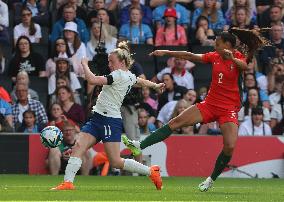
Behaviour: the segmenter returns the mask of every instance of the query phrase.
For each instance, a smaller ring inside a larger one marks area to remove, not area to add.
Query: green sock
[[[216,161],[214,170],[213,171],[211,175],[212,180],[215,181],[219,175],[220,175],[227,165],[231,159],[232,156],[229,156],[225,155],[223,151],[219,154],[219,155]]]
[[[140,147],[141,149],[145,149],[145,148],[154,144],[162,141],[167,138],[171,135],[173,131],[171,129],[168,124],[167,124],[162,127],[158,129],[145,138],[142,142],[141,140]]]

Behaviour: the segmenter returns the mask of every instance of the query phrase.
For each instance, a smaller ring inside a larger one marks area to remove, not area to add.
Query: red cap
[[[164,17],[172,17],[177,18],[177,14],[175,9],[173,8],[167,8],[164,13]]]

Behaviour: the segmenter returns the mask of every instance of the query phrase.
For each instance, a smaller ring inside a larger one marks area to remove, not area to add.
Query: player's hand
[[[85,57],[83,57],[81,61],[81,64],[84,66],[88,66],[88,59]]]
[[[155,50],[155,51],[150,53],[149,56],[162,56],[166,55],[166,50]]]
[[[234,59],[234,57],[232,51],[228,50],[229,49],[224,49],[223,53],[224,51],[224,58],[229,60],[230,59]]]
[[[157,83],[154,89],[155,91],[159,93],[163,93],[165,88],[165,84],[163,83],[159,83],[158,85]]]

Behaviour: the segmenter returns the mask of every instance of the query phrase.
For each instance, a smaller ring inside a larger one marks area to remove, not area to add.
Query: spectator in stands
[[[233,5],[229,8],[225,14],[226,21],[227,25],[232,25],[230,24],[237,25],[238,23],[238,15],[242,15],[243,17],[245,14],[245,24],[249,25],[251,21],[252,23],[256,22],[257,13],[256,12],[253,8],[253,5],[251,5],[251,0],[233,0]],[[241,9],[239,8],[242,8],[242,13],[237,14],[237,11]]]
[[[16,79],[16,84],[19,83],[17,84],[21,83],[28,86],[29,87],[29,82],[29,77],[26,71],[21,71],[17,74]],[[39,102],[39,96],[37,92],[30,88],[29,88],[28,89],[28,98],[31,99],[38,100]],[[15,85],[11,93],[12,102],[15,103],[16,103],[18,99],[16,95],[16,92]]]
[[[8,29],[9,25],[9,13],[7,4],[0,0],[0,43],[9,44],[10,40]]]
[[[222,11],[216,7],[217,1],[218,0],[204,0],[204,4],[203,8],[199,8],[194,11],[192,19],[192,27],[195,29],[196,22],[198,17],[202,15],[203,16],[207,17],[209,21],[209,28],[215,31],[216,30],[223,30],[223,28],[225,24],[225,19],[224,19]]]
[[[140,8],[143,14],[142,18],[142,22],[143,24],[147,24],[148,26],[152,27],[152,10],[147,6],[141,4],[140,1],[141,0],[131,0],[131,4],[128,5],[123,8],[122,9],[120,12],[120,26],[124,25],[122,24],[127,24],[129,22],[130,18],[129,12],[130,8],[135,7],[136,7]]]
[[[177,103],[177,101],[175,100],[173,101],[171,101],[164,105],[159,112],[158,116],[157,117],[157,124],[159,128],[164,124],[168,122],[170,119],[171,114],[172,114]],[[195,104],[197,96],[196,91],[192,89],[191,89],[187,91],[186,94],[183,95],[183,99],[187,101],[191,105]]]
[[[191,106],[191,104],[187,101],[184,99],[180,99],[176,104],[173,112],[170,119],[174,118],[178,116],[180,114],[187,108]],[[193,126],[186,126],[188,127],[183,127],[178,129],[172,132],[175,134],[182,134],[193,135]]]
[[[257,108],[252,108],[251,117],[252,118],[248,119],[242,123],[241,124],[239,128],[239,135],[242,136],[268,136],[272,135],[272,132],[270,126],[266,123],[264,121],[264,113],[262,108],[260,107],[255,107]]]
[[[273,92],[273,93],[269,95],[270,104],[272,108],[276,104],[280,101],[282,89],[282,85],[284,84],[284,75],[278,75],[280,76],[275,76],[275,79],[273,81],[273,90],[269,91],[272,92]]]
[[[198,17],[196,21],[195,37],[197,40],[197,44],[201,44],[203,46],[214,46],[215,44],[215,39],[216,37],[213,30],[209,28],[209,21],[207,17],[201,15],[201,16]]]
[[[13,104],[12,106],[13,122],[16,129],[17,127],[17,126],[21,125],[23,121],[23,113],[27,110],[29,109],[35,112],[36,116],[36,123],[41,124],[46,124],[48,120],[47,117],[45,110],[43,106],[39,101],[31,99],[28,98],[28,87],[27,85],[22,83],[18,83],[17,85],[16,83],[16,95],[18,99],[18,102]]]
[[[36,116],[35,112],[29,109],[23,113],[23,121],[21,126],[17,128],[16,129],[17,132],[30,133],[40,133],[40,132],[45,126],[45,124],[40,124],[36,123]]]
[[[257,83],[256,77],[255,74],[251,73],[247,73],[249,74],[245,74],[244,79],[243,99],[243,101],[246,101],[247,96],[249,88],[258,88]],[[267,95],[266,91],[260,89],[259,91],[260,97],[259,97],[261,101],[263,106],[269,109],[270,108],[269,99],[268,95]]]
[[[187,45],[187,39],[186,32],[183,26],[177,24],[177,14],[175,9],[173,8],[167,8],[164,13],[165,23],[165,24],[159,27],[156,33],[155,44],[156,46],[171,45],[169,46]]]
[[[117,0],[92,0],[94,1],[90,0],[89,0],[88,5],[88,7],[94,8],[95,7],[103,7],[110,11],[115,11],[117,8],[119,1]]]
[[[256,8],[257,12],[258,15],[262,14],[264,12],[272,5],[273,1],[274,0],[256,0],[255,3]]]
[[[7,62],[2,49],[1,44],[0,47],[0,75],[4,73],[6,70],[5,66],[6,68],[6,62]]]
[[[16,43],[15,50],[15,54],[12,58],[10,62],[8,72],[8,76],[12,77],[12,80],[15,81],[17,73],[23,70],[27,72],[30,76],[35,76],[44,77],[45,75],[44,66],[44,62],[45,62],[43,58],[40,54],[33,51],[32,48],[30,39],[26,36],[20,36],[17,41]]]
[[[76,18],[76,12],[74,7],[69,5],[66,5],[63,10],[63,17],[54,24],[52,28],[52,32],[50,38],[51,42],[54,42],[55,40],[63,35],[63,30],[65,26],[65,23],[69,22],[73,22],[77,24],[77,28],[76,32],[78,33],[80,40],[84,42],[85,43],[87,43],[89,39],[89,33],[87,29],[86,25],[82,19],[78,18]]]
[[[259,16],[258,24],[261,28],[264,27],[271,27],[271,26],[276,24],[280,24],[284,22],[283,14],[283,10],[282,9],[284,5],[284,2],[282,1],[274,0],[274,4],[270,6],[270,8],[265,11],[261,14]]]
[[[167,0],[166,3],[159,6],[154,9],[152,15],[153,13],[153,19],[155,23],[156,29],[157,30],[159,29],[162,24],[164,24],[163,18],[165,10],[168,8],[171,8],[176,10],[177,14],[177,24],[184,26],[184,28],[187,28],[190,23],[190,13],[185,7],[180,4],[176,3],[176,0]]]
[[[267,73],[270,71],[269,66],[270,62],[273,58],[277,58],[283,56],[284,56],[284,40],[282,37],[283,31],[283,27],[280,25],[273,25],[271,28],[270,35],[271,39],[270,39],[273,46],[268,46],[263,48],[263,50],[260,55],[260,61],[263,68],[266,73]]]
[[[157,101],[150,96],[150,88],[148,87],[142,87],[142,90],[143,102],[149,104],[153,110],[157,110],[158,103],[157,102]]]
[[[80,97],[79,94],[78,90],[82,89],[81,88],[81,85],[77,77],[74,72],[71,72],[71,66],[70,62],[72,62],[67,58],[57,58],[55,59],[56,67],[56,72],[49,77],[48,82],[48,94],[51,95],[55,93],[56,89],[56,83],[58,78],[63,77],[67,77],[70,85],[70,87],[74,94],[76,94],[76,97]],[[81,104],[80,98],[79,100],[76,100],[76,103]]]
[[[283,57],[275,58],[271,61],[270,60],[271,69],[268,75],[268,88],[269,92],[273,92],[275,89],[275,83],[276,77],[282,77],[283,79],[284,73],[284,57],[282,56]]]
[[[258,27],[251,19],[250,13],[249,12],[246,7],[237,7],[234,12],[232,17],[231,20],[230,24],[226,25],[224,28],[224,30],[228,30],[230,28],[234,27],[242,29],[249,29],[258,28]]]
[[[13,132],[13,122],[12,109],[10,104],[1,98],[0,99],[0,132]]]
[[[81,125],[85,122],[85,114],[84,110],[81,105],[78,104],[74,102],[74,98],[72,90],[68,87],[66,86],[62,86],[57,89],[57,95],[60,106],[61,105],[64,112],[64,115],[68,118],[72,119],[74,122],[80,126]]]
[[[101,32],[100,31],[100,23],[96,22],[94,22],[91,29],[91,39],[87,44],[87,56],[89,60],[93,60],[94,56],[97,54],[96,49],[99,43],[100,42],[102,42],[101,43],[102,47],[106,48],[106,53],[110,53],[112,50],[116,48],[117,40],[117,38],[112,37],[107,31],[107,30],[104,23],[103,25],[102,23]],[[101,33],[101,41],[99,39]]]
[[[257,61],[255,57],[254,57],[250,63],[249,62],[248,67],[245,71],[245,74],[254,74],[257,82],[257,87],[262,90],[266,92],[267,93],[268,88],[268,84],[267,77],[263,74],[256,70],[258,69],[257,65]]]
[[[246,120],[251,117],[251,109],[255,107],[262,107],[263,109],[264,118],[263,120],[268,123],[270,122],[270,114],[268,108],[264,107],[263,106],[261,102],[259,92],[257,88],[250,88],[248,91],[247,98],[245,102],[244,101],[244,105],[240,110],[238,114],[238,118],[239,122],[242,122]]]
[[[282,87],[280,95],[280,99],[278,103],[273,106],[271,112],[271,120],[270,124],[271,128],[273,128],[278,124],[280,123],[284,116],[283,117],[284,109],[284,83],[282,80]]]
[[[73,22],[66,22],[64,29],[64,37],[63,37],[67,43],[70,52],[72,56],[76,56],[76,57],[80,62],[82,59],[82,58],[87,56],[86,53],[86,47],[84,43],[80,40],[77,29],[77,24]]]
[[[97,15],[97,16],[92,17],[89,22],[91,25],[95,22],[100,22],[98,23],[102,22],[105,26],[108,32],[112,37],[117,38],[118,31],[116,27],[111,24],[110,23],[110,17],[107,10],[104,8],[102,8],[98,10]]]
[[[58,127],[61,131],[63,130],[64,122],[68,121],[70,123],[74,125],[75,127],[76,132],[80,132],[80,128],[70,119],[65,116],[61,105],[55,102],[55,103],[52,104],[50,108],[50,117],[49,121],[47,125],[52,125]]]
[[[67,2],[59,7],[57,14],[57,20],[58,20],[62,17],[63,11],[65,6],[68,5],[74,7],[76,12],[76,17],[80,18],[81,19],[86,23],[87,23],[87,13],[85,9],[78,5],[78,0],[68,0]]]
[[[160,71],[157,75],[157,79],[158,81],[162,81],[163,77],[164,74],[167,73],[172,75],[176,84],[180,86],[182,86],[188,89],[194,89],[194,79],[191,73],[185,68],[186,62],[186,60],[184,59],[175,58],[175,64],[173,68],[167,67]]]
[[[173,75],[169,73],[165,73],[162,77],[163,84],[164,82],[165,84],[165,91],[159,96],[158,103],[158,110],[159,110],[168,102],[174,100],[178,100],[182,98],[183,96],[187,91],[186,87],[177,85],[174,80],[174,79]]]
[[[69,58],[72,64],[72,67],[75,74],[79,77],[84,77],[84,73],[83,68],[80,61],[78,59],[76,55],[74,55],[72,56],[67,45],[67,42],[62,38],[58,38],[55,42],[54,46],[53,47],[52,55],[51,56],[46,62],[45,69],[46,67],[46,76],[49,77],[56,72],[56,67],[55,58]]]
[[[131,42],[129,43],[136,44],[149,44],[153,45],[153,34],[150,27],[147,25],[142,23],[142,12],[140,8],[132,7],[134,8],[130,8],[130,22],[121,26],[119,33],[119,40],[127,40]]]
[[[98,18],[98,12],[100,9],[104,9],[107,13],[108,18],[109,16],[109,20],[108,20],[110,25],[116,26],[117,23],[115,22],[117,21],[115,17],[113,12],[112,12],[106,7],[105,0],[92,0],[90,5],[88,9],[90,12],[88,14],[88,26],[91,27],[94,21],[93,20],[97,18]]]
[[[58,102],[57,93],[57,89],[62,86],[66,86],[70,88],[70,81],[68,77],[63,75],[64,76],[60,76],[56,78],[56,88],[55,92],[51,95],[48,97],[50,97],[50,101],[49,104],[52,105],[53,103]],[[77,104],[77,99],[80,100],[80,97],[78,97],[78,98],[74,96],[74,99]]]
[[[146,135],[156,130],[156,128],[154,124],[148,121],[149,120],[149,116],[148,112],[144,109],[140,108],[139,110],[138,108],[138,123],[140,131],[141,136],[142,135]]]
[[[15,13],[14,17],[14,21],[16,24],[20,23],[20,22],[22,18],[22,9],[25,7],[29,8],[32,13],[32,18],[34,22],[42,26],[44,26],[48,27],[49,25],[50,16],[49,13],[49,4],[47,0],[27,0],[19,3],[14,4],[13,8],[14,8]]]
[[[219,122],[214,121],[216,122],[212,122],[205,124],[201,124],[201,125],[198,130],[198,134],[203,135],[221,135],[221,132],[220,127],[218,123]]]
[[[22,14],[22,19],[21,23],[15,26],[14,29],[14,43],[15,45],[19,37],[23,35],[28,37],[30,39],[31,43],[39,43],[42,37],[41,29],[40,25],[33,22],[32,17],[32,11],[27,7],[23,7],[21,14]]]
[[[193,0],[194,8],[194,9],[201,8],[204,6],[204,0]],[[221,8],[222,4],[222,2],[225,2],[222,0],[217,0],[216,6],[218,9]],[[228,3],[232,2],[233,1],[228,1]]]
[[[62,133],[63,133],[63,143],[58,147],[54,148],[50,148],[47,161],[47,165],[49,169],[50,174],[53,175],[57,175],[63,173],[64,173],[65,168],[67,165],[70,155],[72,152],[72,148],[75,144],[76,141],[78,137],[75,129],[75,125],[67,121],[64,121]],[[80,171],[82,176],[83,175],[89,175],[89,172],[92,167],[92,159],[90,155],[89,151],[86,151],[84,155],[82,155],[82,165]]]

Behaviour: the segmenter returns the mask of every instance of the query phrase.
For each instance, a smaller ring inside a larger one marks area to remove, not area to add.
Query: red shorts
[[[232,122],[238,125],[238,111],[236,110],[231,110],[222,108],[209,104],[204,101],[200,103],[199,103],[196,105],[199,110],[201,113],[203,119],[203,123],[208,123],[216,121],[221,125],[227,122]]]

